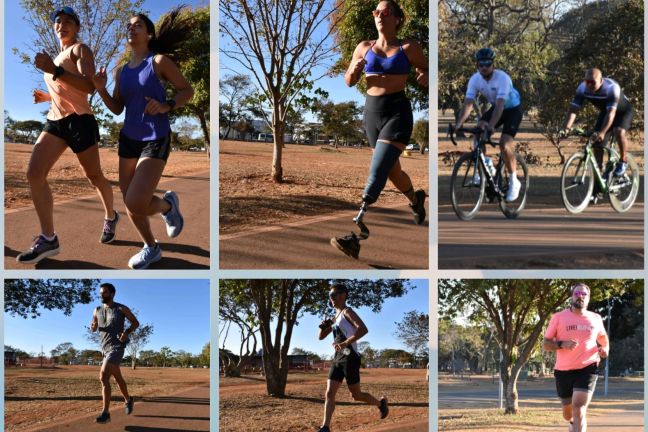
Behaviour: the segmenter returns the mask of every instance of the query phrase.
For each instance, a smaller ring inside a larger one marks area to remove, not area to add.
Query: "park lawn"
[[[4,155],[5,159],[5,209],[14,209],[32,206],[31,196],[26,176],[26,172],[33,146],[29,144],[23,144],[5,143]],[[71,151],[66,150],[51,170],[48,179],[54,195],[55,202],[77,198],[95,193],[94,188],[85,177],[77,158]],[[210,160],[205,152],[194,152],[172,151],[164,171],[161,181],[175,176],[188,176],[209,171],[210,167]],[[116,148],[99,148],[100,160],[104,175],[113,185],[116,200],[121,200],[118,184],[118,171],[119,159]]]
[[[53,369],[27,368],[5,368],[5,431],[20,431],[57,422],[64,419],[99,413],[101,409],[101,387],[99,379],[100,366],[59,366]],[[151,396],[167,396],[188,388],[209,384],[209,369],[153,368],[138,368],[134,370],[122,366],[122,373],[127,383],[130,394],[137,398]],[[112,381],[112,406],[122,406],[123,398],[113,378]]]

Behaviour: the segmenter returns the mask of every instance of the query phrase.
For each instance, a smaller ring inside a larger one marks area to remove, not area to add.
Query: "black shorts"
[[[147,157],[167,161],[171,148],[170,141],[171,133],[164,137],[159,139],[148,141],[140,141],[131,139],[120,132],[118,154],[119,157],[134,159],[144,158]]]
[[[554,374],[556,382],[556,387],[558,396],[563,404],[566,405],[570,404],[574,390],[592,393],[594,392],[598,376],[598,368],[596,362],[582,369],[563,371],[555,369]]]
[[[413,129],[413,115],[410,102],[407,98],[404,91],[380,96],[367,96],[364,109],[364,118],[363,122],[369,145],[374,148],[378,140],[382,140],[398,142],[408,145]]]
[[[345,377],[348,385],[352,385],[360,382],[360,373],[361,357],[352,349],[350,349],[350,354],[345,355],[340,352],[336,352],[329,372],[328,379],[335,381],[342,382]]]
[[[512,108],[504,109],[500,118],[495,127],[496,128],[503,125],[502,134],[506,134],[512,137],[516,135],[523,117],[523,113],[520,105]],[[495,107],[494,104],[487,112],[483,114],[481,120],[488,122],[491,118]]]
[[[632,121],[634,114],[632,107],[628,106],[627,110],[621,111],[617,110],[611,127],[608,131],[612,132],[614,128],[621,128],[627,131],[631,128]],[[601,111],[598,116],[597,121],[595,125],[595,130],[599,131],[603,125],[603,123],[607,113],[607,111]]]
[[[75,153],[80,153],[95,145],[99,142],[99,131],[98,124],[93,114],[73,114],[58,120],[47,120],[43,130],[44,131],[64,140],[70,149]]]

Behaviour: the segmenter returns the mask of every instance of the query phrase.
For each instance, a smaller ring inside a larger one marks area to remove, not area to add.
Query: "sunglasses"
[[[590,294],[586,291],[574,291],[573,295],[574,294],[576,296],[587,296]]]
[[[329,298],[334,299],[332,298],[338,297],[336,296],[340,294],[340,292],[334,292],[329,294]]]
[[[389,8],[381,10],[375,9],[377,10],[372,11],[372,15],[375,17],[378,17],[382,15],[382,17],[386,17],[390,16],[390,12]]]
[[[596,84],[596,81],[594,80],[585,80],[586,85],[592,86]]]
[[[491,61],[479,61],[478,63],[478,67],[489,67],[493,65],[493,62]]]

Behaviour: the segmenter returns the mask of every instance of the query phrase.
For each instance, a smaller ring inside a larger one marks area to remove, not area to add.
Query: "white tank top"
[[[336,316],[335,322],[333,326],[333,332],[336,343],[340,343],[344,341],[350,337],[350,336],[354,335],[357,329],[345,318],[344,312],[349,308],[346,308]],[[357,343],[353,342],[351,346],[356,353],[358,353],[357,347]]]

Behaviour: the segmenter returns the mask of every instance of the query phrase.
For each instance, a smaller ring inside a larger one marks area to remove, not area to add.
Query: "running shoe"
[[[134,402],[134,398],[131,396],[127,402],[125,402],[125,413],[128,415],[130,415],[133,411]]]
[[[330,428],[327,426],[321,426],[318,430],[318,432],[330,432]]]
[[[409,204],[410,207],[414,216],[414,220],[417,225],[423,224],[426,216],[425,205],[426,194],[424,190],[419,190],[415,192],[416,200],[417,198],[416,204]]]
[[[52,241],[47,240],[42,234],[35,237],[32,246],[27,251],[23,252],[17,256],[16,260],[21,263],[28,264],[35,264],[48,257],[55,256],[60,252],[60,248],[57,236],[56,235]]]
[[[152,247],[145,245],[140,252],[130,258],[128,265],[131,269],[138,270],[147,268],[152,264],[160,260],[162,256],[161,249],[157,243]]]
[[[613,172],[613,176],[618,177],[623,176],[625,173],[627,169],[627,162],[623,161],[618,161]]]
[[[380,418],[383,419],[387,417],[389,412],[388,403],[386,398],[382,397],[380,401],[380,407],[379,405],[380,415],[381,413]]]
[[[108,219],[105,219],[104,222],[102,235],[100,241],[101,243],[106,244],[111,243],[115,239],[116,235],[116,227],[118,222],[120,218],[119,214],[115,209],[114,213],[114,217],[112,220]]]
[[[167,235],[172,238],[178,236],[183,229],[184,221],[179,209],[179,200],[176,193],[172,191],[167,191],[162,198],[171,204],[171,209],[166,213],[161,215],[166,224]]]
[[[98,423],[102,423],[103,424],[110,422],[110,413],[103,411],[100,416],[96,417],[95,421]]]
[[[516,178],[518,177],[512,177],[512,181],[509,180],[509,186],[505,199],[506,202],[512,202],[516,200],[518,198],[521,187],[521,182]]]
[[[360,243],[358,238],[354,232],[348,235],[343,237],[335,237],[330,240],[330,244],[345,254],[357,260],[359,256],[360,247]]]

